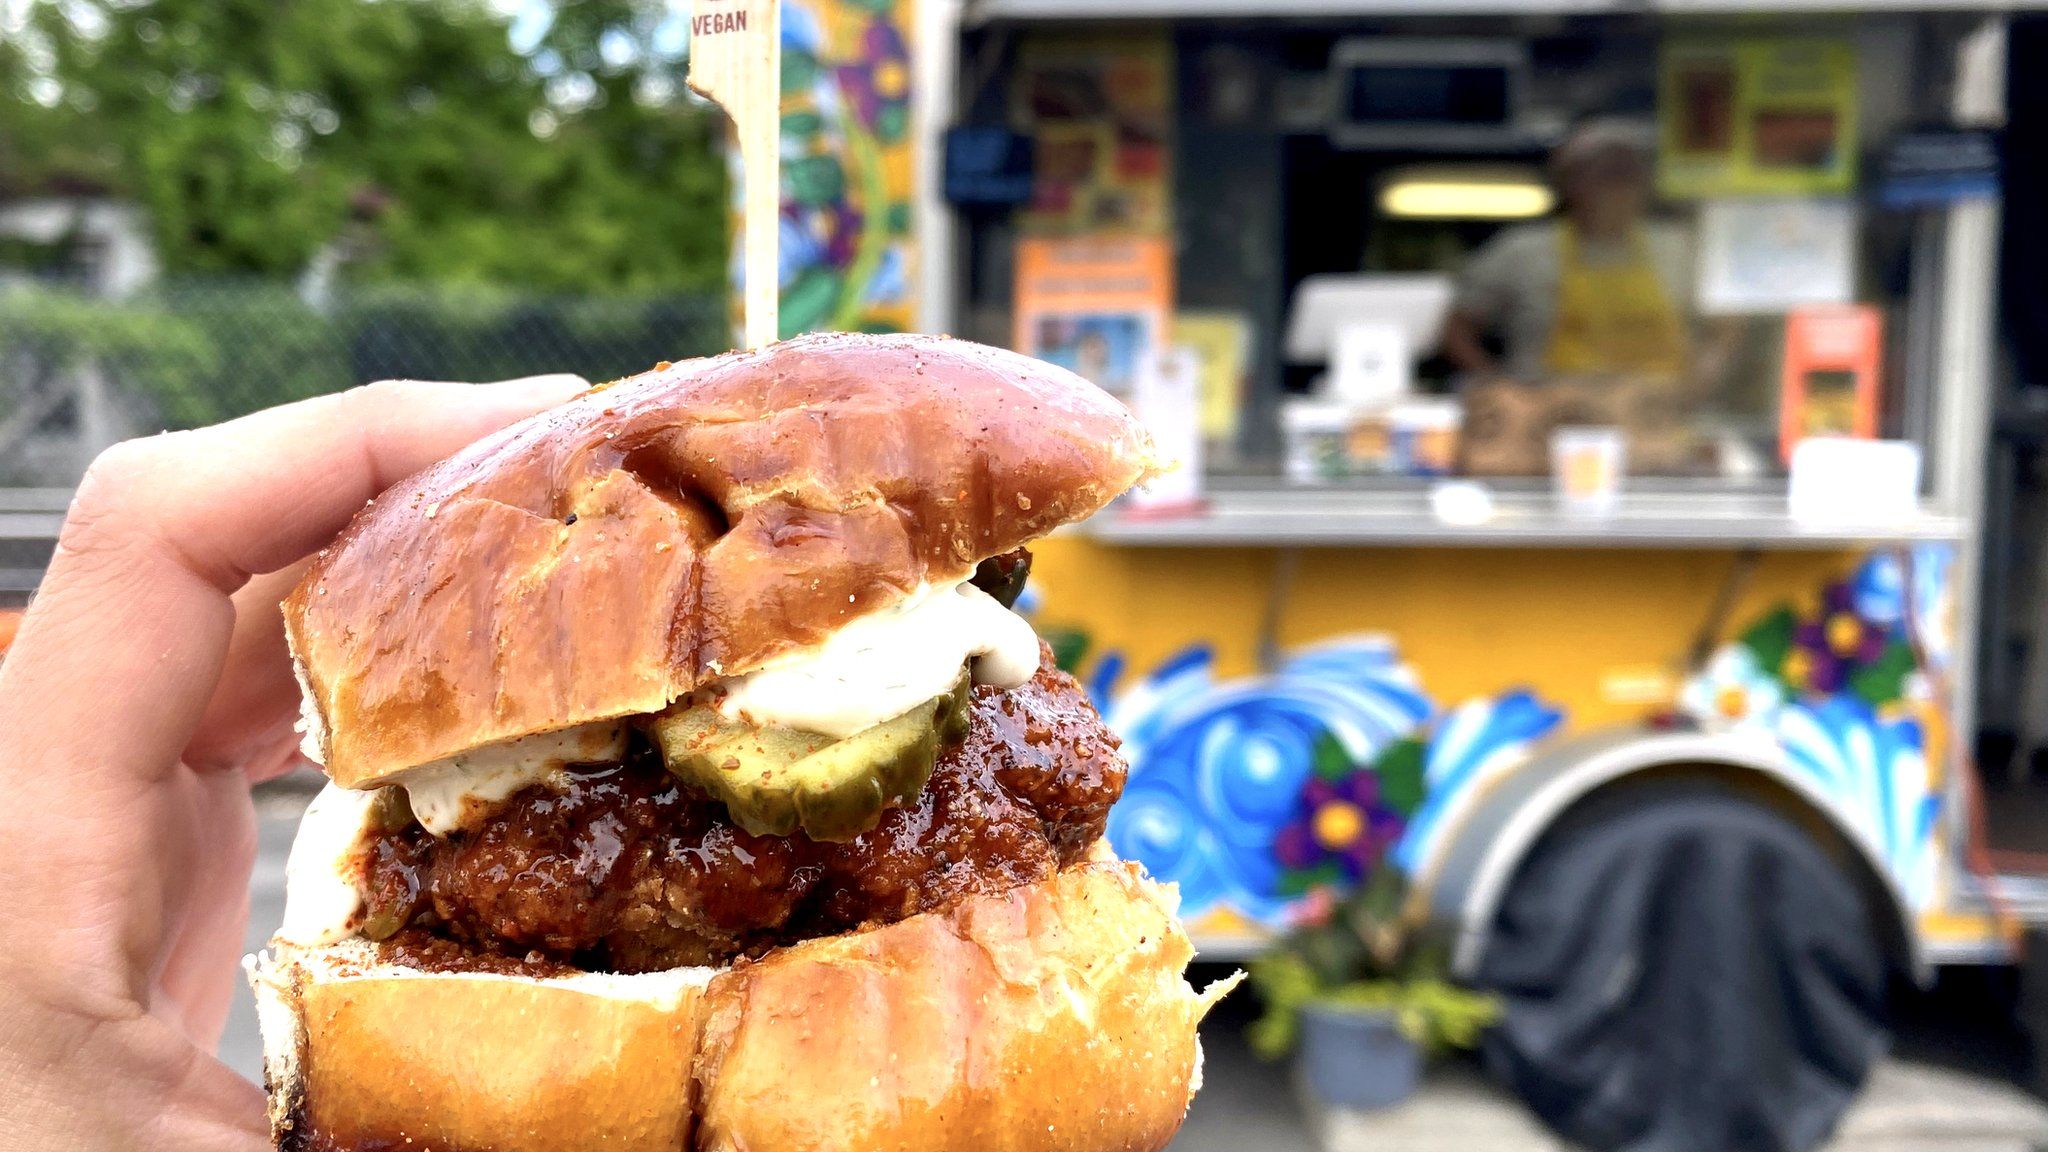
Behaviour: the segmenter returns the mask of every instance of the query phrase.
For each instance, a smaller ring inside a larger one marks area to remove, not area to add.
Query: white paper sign
[[[1790,466],[1788,499],[1790,516],[1802,524],[1894,525],[1911,521],[1917,512],[1922,459],[1919,447],[1911,442],[1814,437],[1803,440],[1794,448]]]
[[[1133,493],[1130,499],[1134,508],[1158,510],[1192,506],[1202,499],[1203,439],[1201,424],[1201,359],[1196,349],[1176,345],[1161,355],[1144,355],[1136,375],[1132,409],[1151,434],[1160,457],[1174,466]]]
[[[1802,199],[1725,199],[1704,201],[1699,219],[1698,306],[1701,313],[1711,315],[1773,313],[1807,305],[1852,303],[1854,299],[1856,210],[1851,201]]]
[[[1407,337],[1401,325],[1382,322],[1345,323],[1338,330],[1328,379],[1331,398],[1359,406],[1374,406],[1392,403],[1406,397],[1412,389],[1412,365]]]

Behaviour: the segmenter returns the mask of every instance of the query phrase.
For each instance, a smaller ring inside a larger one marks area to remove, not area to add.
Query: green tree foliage
[[[69,104],[49,106],[37,98],[36,73],[27,42],[0,25],[0,197],[23,194],[59,181],[76,186],[101,186],[113,179],[109,156],[95,144],[96,133],[88,116]]]
[[[679,285],[722,291],[726,285],[730,217],[723,148],[724,115],[687,97],[680,16],[659,0],[554,0],[555,17],[533,58],[548,76],[554,104],[567,110],[560,118],[561,171],[551,189],[564,219],[574,221],[579,232],[563,237],[573,243],[586,237],[591,248],[582,261],[607,260],[612,267],[595,269],[607,282],[651,290]]]
[[[54,153],[146,206],[167,272],[295,274],[328,242],[344,240],[357,278],[509,285],[552,291],[710,290],[724,283],[727,205],[715,117],[684,98],[674,57],[643,49],[660,5],[566,1],[535,52],[515,51],[505,17],[475,0],[39,0],[23,40],[47,57],[39,69],[20,49],[0,60],[0,167],[14,154],[24,172]]]

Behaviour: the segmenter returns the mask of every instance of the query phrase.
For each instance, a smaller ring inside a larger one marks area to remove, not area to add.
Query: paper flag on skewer
[[[777,340],[779,320],[780,112],[780,0],[692,0],[689,82],[692,89],[721,106],[733,123],[741,159],[743,225],[742,229],[745,343],[755,349]]]

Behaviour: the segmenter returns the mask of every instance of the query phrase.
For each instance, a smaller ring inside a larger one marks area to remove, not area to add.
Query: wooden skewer
[[[732,121],[741,158],[743,228],[745,341],[748,348],[762,347],[778,338],[780,177],[780,0],[692,0],[689,87],[722,107]]]

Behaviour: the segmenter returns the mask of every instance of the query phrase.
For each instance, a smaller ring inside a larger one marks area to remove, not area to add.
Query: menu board
[[[1681,39],[1667,43],[1661,59],[1659,93],[1659,189],[1666,197],[1685,198],[1754,195],[1840,195],[1852,189],[1856,175],[1857,59],[1853,43],[1821,38],[1746,38],[1742,39]]]
[[[1033,39],[1022,47],[1012,90],[1012,124],[1035,139],[1035,169],[1031,201],[1020,217],[1027,236],[1116,233],[1163,234],[1171,229],[1170,183],[1174,97],[1172,45],[1164,34],[1126,36]]]
[[[1019,242],[1017,256],[1015,348],[1024,353],[1074,371],[1127,403],[1132,399],[1141,369],[1164,355],[1172,308],[1173,265],[1171,240],[1163,236],[1028,237]]]

